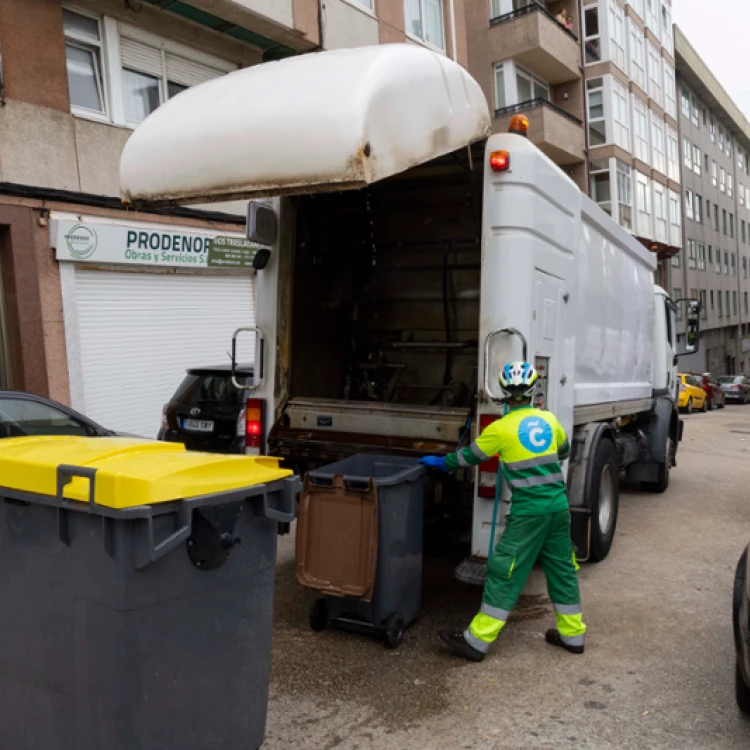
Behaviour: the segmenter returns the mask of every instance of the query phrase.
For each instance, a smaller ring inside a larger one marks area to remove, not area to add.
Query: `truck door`
[[[538,407],[555,412],[559,407],[559,390],[566,387],[567,379],[563,370],[560,353],[562,325],[561,320],[566,306],[563,297],[565,293],[564,282],[558,278],[537,270],[535,274],[534,293],[533,330],[531,340],[531,352],[534,356],[533,363],[540,376],[540,382],[535,403]]]

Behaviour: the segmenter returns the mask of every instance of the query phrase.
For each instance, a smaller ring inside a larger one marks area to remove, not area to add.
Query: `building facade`
[[[577,182],[579,187],[660,258],[659,282],[668,282],[668,260],[680,249],[682,232],[680,174],[674,51],[671,0],[594,0],[545,2],[541,0],[490,0],[468,0],[470,70],[479,81],[495,111],[495,130],[506,130],[510,116],[523,110],[530,118],[530,138]]]
[[[697,371],[709,371],[716,375],[750,372],[750,283],[748,267],[750,250],[750,125],[681,32],[675,29],[678,93],[680,100],[680,134],[684,216],[683,251],[671,260],[671,291],[674,296],[700,299],[702,303],[702,334],[700,351],[680,366]]]
[[[111,428],[154,437],[163,408],[189,367],[225,363],[233,329],[254,323],[254,271],[213,265],[208,249],[222,244],[217,238],[241,239],[245,229],[243,203],[145,212],[126,210],[119,200],[119,158],[130,133],[156,108],[189,87],[248,66],[317,50],[396,42],[424,45],[466,64],[464,0],[190,0],[186,3],[155,0],[3,0],[0,4],[0,387],[31,391],[67,403]]]

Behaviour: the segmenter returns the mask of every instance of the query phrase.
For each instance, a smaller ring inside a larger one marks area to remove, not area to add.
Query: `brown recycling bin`
[[[310,625],[315,630],[323,630],[328,623],[353,630],[383,633],[387,644],[393,648],[400,644],[405,629],[418,615],[421,597],[422,538],[424,467],[412,459],[397,457],[360,454],[310,473],[306,476],[298,514],[297,543],[297,578],[300,584],[325,594],[314,605],[310,614]]]

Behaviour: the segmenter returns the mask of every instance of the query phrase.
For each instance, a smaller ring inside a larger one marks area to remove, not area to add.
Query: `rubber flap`
[[[279,468],[280,459],[266,457],[242,456],[189,452],[180,444],[125,438],[90,438],[49,436],[6,439],[0,441],[0,486],[18,491],[53,496],[58,494],[59,469],[64,466],[70,481],[61,489],[64,499],[88,502],[93,498],[95,504],[118,509],[154,504],[230,491],[272,482],[292,475],[291,471]],[[76,475],[75,468],[83,469],[82,474],[94,475],[93,479]]]

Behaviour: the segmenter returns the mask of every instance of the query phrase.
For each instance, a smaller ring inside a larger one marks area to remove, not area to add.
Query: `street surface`
[[[509,625],[483,664],[471,664],[445,652],[435,633],[441,628],[465,625],[480,603],[480,590],[452,580],[452,561],[426,560],[422,617],[408,630],[401,648],[390,652],[377,639],[330,629],[317,635],[308,628],[307,613],[315,595],[298,587],[294,578],[293,534],[282,539],[278,565],[271,693],[265,750],[439,750],[520,748],[633,749],[657,748],[745,750],[750,746],[750,722],[742,718],[734,705],[731,597],[734,569],[744,546],[750,541],[750,407],[729,405],[723,410],[686,417],[685,433],[668,493],[661,496],[629,491],[622,495],[617,533],[612,551],[604,562],[580,568],[584,615],[589,631],[584,656],[574,656],[545,644],[542,633],[555,622],[540,570],[535,569]]]

